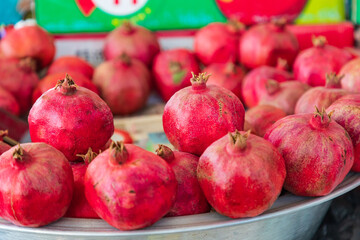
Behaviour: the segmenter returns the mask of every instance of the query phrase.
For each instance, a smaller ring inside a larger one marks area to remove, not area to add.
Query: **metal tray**
[[[189,216],[163,218],[158,222],[152,226],[144,229],[132,231],[121,231],[112,227],[102,220],[94,219],[85,219],[63,218],[56,222],[46,226],[38,228],[26,228],[16,226],[0,218],[0,240],[42,240],[46,239],[55,240],[68,240],[72,239],[81,240],[88,240],[99,239],[103,240],[136,239],[162,239],[166,240],[173,239],[232,239],[253,240],[257,239],[266,240],[291,240],[300,239],[302,240],[311,239],[317,229],[329,207],[332,199],[344,194],[359,186],[360,186],[360,173],[353,173],[351,172],[341,184],[330,194],[326,196],[313,198],[295,196],[289,193],[280,196],[273,206],[266,212],[256,217],[240,219],[231,219],[214,212]]]

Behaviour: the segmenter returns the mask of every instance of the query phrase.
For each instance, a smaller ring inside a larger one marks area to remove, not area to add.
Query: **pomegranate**
[[[199,65],[193,53],[186,49],[172,49],[160,53],[155,57],[152,69],[156,85],[161,97],[164,101],[168,101],[173,94],[179,90],[183,88],[191,85],[189,80],[191,77],[191,72],[198,74],[200,71]]]
[[[30,109],[31,103],[31,96],[32,92],[38,81],[38,77],[32,70],[28,62],[26,61],[20,61],[13,59],[0,58],[0,87],[4,88],[13,95],[17,101],[19,105],[20,109],[20,114],[26,113]]]
[[[298,100],[305,92],[309,90],[310,87],[306,84],[298,81],[290,81],[279,83],[274,80],[268,80],[266,84],[267,93],[260,97],[260,104],[267,104],[272,105],[281,109],[288,115],[289,115],[294,113],[296,104]]]
[[[229,131],[234,131],[236,128],[242,130],[244,125],[244,117],[245,111],[241,102],[233,93],[226,89],[213,85],[207,86],[206,82],[210,76],[200,72],[199,76],[194,76],[190,79],[192,86],[183,89],[174,94],[165,106],[163,116],[163,125],[164,131],[170,143],[177,149],[181,151],[191,153],[200,156],[203,152],[210,144],[223,136]]]
[[[201,189],[197,179],[196,172],[197,167],[199,159],[200,158],[189,153],[177,151],[173,151],[168,147],[164,145],[160,145],[156,151],[157,155],[164,159],[170,166],[173,170],[178,184],[175,203],[167,215],[168,216],[177,216],[190,215],[208,212],[210,211],[210,207]]]
[[[88,152],[84,155],[79,155],[85,161],[81,162],[71,163],[72,170],[74,179],[74,191],[71,203],[64,217],[85,218],[100,218],[95,212],[88,202],[85,196],[85,189],[84,182],[85,174],[89,164],[97,155],[89,148]]]
[[[171,168],[164,160],[152,153],[131,144],[124,144],[121,142],[113,142],[109,149],[100,154],[89,164],[85,177],[85,194],[90,204],[98,215],[112,226],[122,230],[132,230],[146,227],[151,225],[168,213],[174,203],[176,194],[177,186],[175,175]]]
[[[285,189],[297,195],[306,196],[321,196],[329,194],[344,178],[351,168],[354,161],[354,151],[350,137],[343,127],[330,119],[330,115],[326,114],[325,109],[320,112],[317,108],[315,114],[301,114],[288,116],[277,121],[267,132],[264,137],[274,145],[284,157],[287,174],[284,185]]]
[[[126,21],[118,28],[114,30],[107,36],[105,40],[104,51],[104,56],[106,60],[110,60],[115,58],[125,53],[131,57],[137,59],[141,61],[147,65],[151,65],[153,58],[157,55],[160,50],[160,47],[157,39],[154,33],[143,27],[139,26],[133,26],[130,22]]]
[[[132,137],[128,131],[121,129],[115,129],[114,132],[114,136],[113,134],[112,139],[114,139],[114,141],[121,141],[125,143],[126,144],[130,144],[134,142],[133,138]],[[112,142],[110,138],[108,145],[107,144],[107,148],[109,147],[111,142]]]
[[[242,95],[244,99],[245,105],[251,108],[259,104],[259,96],[263,95],[267,92],[266,89],[266,83],[268,79],[272,79],[277,81],[282,82],[294,79],[292,74],[286,71],[286,67],[287,65],[286,61],[282,60],[283,59],[278,59],[278,63],[277,67],[263,66],[252,70],[244,77],[242,87]]]
[[[11,146],[4,142],[3,139],[4,137],[8,135],[8,130],[0,130],[0,155],[2,154],[11,148]]]
[[[94,69],[92,65],[83,59],[77,56],[62,56],[54,61],[50,66],[47,72],[48,75],[53,73],[68,72],[77,72],[82,74],[89,79],[92,79]]]
[[[2,87],[0,87],[0,108],[4,109],[9,112],[17,116],[19,116],[20,110],[19,103],[18,105],[17,101],[12,94]]]
[[[33,92],[32,97],[32,103],[36,103],[34,102],[44,93],[55,86],[59,80],[63,79],[64,77],[67,73],[73,77],[76,81],[77,85],[88,89],[96,93],[97,94],[99,94],[99,90],[97,88],[94,83],[92,83],[90,79],[84,76],[84,75],[77,72],[56,72],[58,73],[49,74],[39,81],[36,87]]]
[[[304,50],[300,52],[295,61],[293,68],[295,79],[308,84],[312,86],[324,86],[326,82],[325,74],[332,72],[338,73],[341,68],[344,64],[352,59],[352,56],[346,51],[330,45],[326,45],[326,38],[322,36],[313,38],[314,47]]]
[[[195,34],[194,43],[194,50],[196,55],[203,64],[208,65],[212,63],[218,63],[235,62],[239,60],[238,53],[238,49],[239,39],[245,30],[244,25],[238,22],[233,21],[228,23],[217,23],[219,22],[212,23],[202,28]]]
[[[203,190],[206,197],[213,208],[219,213],[232,218],[252,217],[261,214],[271,206],[280,194],[286,174],[284,160],[275,147],[264,139],[246,132],[237,132],[230,133],[216,141],[208,147],[200,158],[197,170],[197,174],[200,185]]]
[[[249,131],[253,134],[256,135],[260,136],[259,135],[256,131],[254,126],[248,121],[246,119],[246,114],[245,114],[244,129],[244,131]]]
[[[53,59],[55,54],[55,48],[54,41],[51,35],[47,33],[44,29],[36,25],[28,26],[30,25],[17,28],[7,33],[5,37],[1,40],[0,45],[3,55],[7,57],[22,58],[31,58],[36,64],[36,68],[39,69],[43,68],[49,65]]]
[[[85,88],[77,86],[70,76],[66,75],[65,79],[59,81],[56,87],[44,93],[35,103],[31,109],[28,118],[30,135],[33,142],[43,142],[47,143],[61,151],[69,161],[75,161],[79,160],[78,154],[85,154],[90,146],[97,153],[105,144],[112,135],[114,131],[113,117],[109,108],[103,100],[95,93]]]
[[[334,74],[329,74],[326,76],[327,80],[325,87],[315,87],[308,91],[300,97],[296,105],[295,112],[296,114],[301,113],[312,113],[315,106],[319,108],[326,108],[330,106],[333,102],[345,95],[350,94],[350,92],[340,88],[340,83],[341,77],[338,77]]]
[[[223,64],[219,64],[215,63],[210,65],[203,70],[203,72],[206,72],[211,74],[211,79],[210,77],[207,83],[208,84],[212,84],[220,86],[225,88],[233,92],[239,99],[243,100],[242,97],[242,82],[245,75],[245,71],[242,67],[231,62]]]
[[[244,127],[245,130],[251,130],[252,133],[261,137],[263,137],[268,129],[278,120],[286,116],[286,113],[280,108],[270,105],[259,105],[255,107],[248,110],[245,114],[245,121],[249,123],[248,127]]]
[[[360,92],[360,71],[359,73],[360,65],[360,58],[357,58],[350,61],[343,66],[340,70],[339,75],[343,76],[341,80],[341,87],[346,90],[356,92]]]
[[[145,65],[141,61],[131,58],[125,54],[118,58],[111,61],[104,62],[97,67],[94,74],[93,81],[100,91],[101,95],[110,108],[113,114],[120,114],[124,115],[133,113],[145,106],[145,105],[150,93],[150,88],[151,76],[149,71]]]
[[[359,112],[360,108],[360,94],[355,95],[349,95],[342,97],[334,102],[327,108],[327,112],[332,113],[331,118],[343,127],[349,134],[352,140],[354,147],[354,163],[351,169],[356,172],[360,172],[360,130],[359,126],[360,118]]]
[[[299,44],[295,35],[286,29],[286,21],[278,20],[272,23],[262,24],[253,26],[242,36],[239,47],[240,62],[249,68],[254,68],[265,65],[272,66],[276,66],[279,57],[285,60],[291,67],[299,51]]]
[[[11,148],[0,156],[0,177],[1,181],[0,192],[0,217],[11,222],[16,225],[28,227],[37,227],[46,225],[57,220],[63,216],[67,210],[70,204],[73,192],[73,177],[70,165],[65,157],[62,153],[51,146],[44,143],[26,143]]]

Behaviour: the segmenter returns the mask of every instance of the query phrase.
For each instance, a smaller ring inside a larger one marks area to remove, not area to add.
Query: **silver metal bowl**
[[[288,193],[280,197],[270,209],[257,217],[240,219],[231,219],[214,212],[189,216],[163,218],[158,222],[152,226],[144,229],[132,231],[121,231],[112,227],[102,220],[96,219],[85,219],[63,218],[52,224],[38,228],[26,228],[16,226],[0,218],[0,240],[42,240],[46,239],[55,240],[68,240],[72,239],[81,240],[88,240],[99,239],[103,240],[142,239],[165,239],[163,240],[180,239],[231,239],[254,240],[258,239],[265,240],[293,240],[297,239],[306,240],[312,237],[319,226],[333,199],[350,191],[360,185],[360,173],[353,173],[351,172],[341,184],[330,194],[326,196],[313,198],[309,197],[299,197]]]

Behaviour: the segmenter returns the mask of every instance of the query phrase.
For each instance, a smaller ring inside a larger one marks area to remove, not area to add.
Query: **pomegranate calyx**
[[[126,53],[124,52],[118,57],[122,64],[126,65],[127,66],[131,66],[132,62],[131,57]]]
[[[180,84],[185,76],[187,72],[185,69],[183,69],[180,63],[176,61],[170,61],[169,66],[169,70],[172,76],[173,83],[178,84]]]
[[[84,162],[89,164],[98,154],[92,151],[91,147],[90,146],[86,154],[78,154],[75,156],[81,157],[84,161]]]
[[[230,18],[228,22],[228,24],[230,31],[237,33],[241,32],[241,31],[245,30],[245,25],[241,22],[234,18]]]
[[[59,89],[59,91],[66,95],[70,95],[76,92],[78,86],[75,83],[71,77],[67,73],[64,79],[62,79],[58,80],[57,85],[56,83],[55,89]]]
[[[268,80],[267,81],[265,85],[266,91],[271,95],[278,91],[280,88],[280,84],[276,80],[270,79]]]
[[[328,114],[326,112],[324,106],[321,111],[319,110],[317,106],[315,106],[316,111],[315,109],[314,116],[310,119],[310,123],[315,129],[318,128],[324,128],[326,127],[330,124],[331,120],[331,116],[333,113],[333,111]]]
[[[30,57],[25,57],[20,60],[18,64],[19,67],[26,72],[36,72],[38,66],[38,62],[34,58]]]
[[[192,79],[191,77],[190,81],[192,85],[192,89],[197,90],[201,90],[206,88],[206,83],[211,75],[209,74],[208,76],[206,72],[204,73],[200,73],[197,75],[194,74],[194,72],[192,72]]]
[[[320,48],[325,46],[327,42],[326,37],[322,36],[317,36],[319,37],[313,36],[312,38],[312,42],[315,48],[316,47],[320,47]]]
[[[20,145],[19,143],[16,149],[15,147],[15,149],[13,153],[13,158],[18,161],[22,162],[23,160],[24,153],[23,149]]]
[[[286,60],[282,58],[278,58],[277,62],[276,69],[281,70],[287,71],[289,67],[287,62]]]
[[[337,76],[336,73],[329,73],[331,74],[326,74],[326,82],[325,87],[328,88],[341,88],[341,80],[344,76],[345,75]]]
[[[129,35],[130,34],[132,34],[135,30],[135,28],[134,28],[132,23],[130,21],[126,20],[122,23],[121,28],[122,32]]]
[[[112,163],[116,165],[125,163],[127,160],[129,156],[127,149],[126,149],[123,141],[116,141],[118,142],[113,141],[110,145],[109,150],[110,158],[109,158]]]
[[[232,62],[228,62],[225,67],[225,74],[232,75],[237,73],[236,65]]]
[[[157,155],[163,159],[167,162],[169,163],[173,160],[174,160],[175,157],[173,151],[168,147],[162,144],[159,144],[158,148],[155,150]]]
[[[246,148],[247,144],[247,140],[250,135],[251,130],[249,130],[243,134],[241,134],[237,129],[233,135],[230,131],[229,133],[229,137],[230,143],[232,147],[232,149],[236,151],[237,150],[243,150]]]
[[[287,22],[286,18],[282,17],[280,18],[275,18],[271,20],[273,21],[271,21],[274,26],[279,30],[283,30],[285,27],[287,23]]]

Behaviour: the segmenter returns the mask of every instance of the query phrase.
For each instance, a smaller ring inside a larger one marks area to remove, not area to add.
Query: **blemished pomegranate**
[[[151,75],[146,66],[139,60],[132,58],[125,54],[111,61],[107,61],[101,64],[95,69],[93,81],[100,91],[102,97],[110,108],[114,115],[124,115],[133,113],[144,107],[148,98],[150,93]]]
[[[166,162],[155,154],[147,151],[137,146],[120,142],[113,142],[109,149],[99,154],[89,165],[85,177],[85,191],[86,197],[90,204],[98,215],[112,226],[122,230],[133,230],[150,226],[168,213],[175,201],[177,187],[177,183],[174,172]]]
[[[306,196],[323,196],[329,194],[345,177],[352,167],[354,160],[354,151],[350,137],[344,128],[330,118],[332,114],[327,114],[324,109],[320,112],[317,108],[315,113],[301,114],[291,115],[277,121],[267,132],[264,137],[274,145],[282,155],[285,161],[287,175],[284,184],[285,189],[297,195]]]
[[[279,108],[283,110],[287,115],[294,114],[296,105],[299,98],[310,89],[310,86],[304,83],[297,81],[290,81],[279,83],[274,80],[268,80],[265,86],[267,91],[264,95],[260,96],[260,100],[259,104],[266,104],[274,106]]]
[[[350,92],[340,88],[340,84],[341,76],[339,77],[334,74],[327,74],[326,79],[327,77],[327,82],[325,87],[316,87],[311,89],[305,93],[301,96],[296,104],[295,111],[296,114],[303,113],[312,113],[316,105],[320,109],[329,107],[332,103],[343,96],[350,94]]]
[[[197,174],[200,185],[207,199],[213,208],[220,214],[233,218],[253,217],[258,215],[270,208],[280,194],[284,181],[286,173],[284,160],[280,154],[272,144],[260,137],[250,134],[250,132],[237,132],[230,133],[216,141],[207,148],[200,158],[197,170]]]
[[[191,77],[191,72],[197,74],[200,72],[200,68],[196,58],[194,54],[190,51],[186,49],[170,49],[172,50],[163,51],[158,54],[155,58],[153,63],[152,70],[154,76],[155,84],[162,98],[165,102],[169,100],[172,95],[179,90],[183,88],[191,85],[189,80]]]
[[[360,125],[358,124],[360,121],[360,117],[359,113],[360,109],[360,94],[355,94],[353,95],[348,95],[340,98],[331,104],[326,110],[328,113],[332,113],[331,118],[343,127],[349,134],[352,140],[354,147],[354,163],[352,167],[352,171],[360,172]]]
[[[93,79],[92,78],[94,70],[93,66],[85,60],[77,56],[62,56],[53,61],[49,67],[47,74],[48,75],[55,73],[69,72],[74,73],[72,72],[77,72],[82,74],[89,79]]]
[[[357,58],[352,60],[347,63],[340,69],[339,76],[342,76],[341,81],[341,88],[342,88],[348,91],[355,92],[360,92],[360,70],[359,72],[360,66],[360,58]]]
[[[231,21],[228,23],[219,23],[217,22],[208,24],[208,25],[202,28],[195,34],[194,43],[194,49],[195,53],[198,58],[203,64],[208,65],[212,63],[218,63],[235,62],[239,59],[238,55],[238,51],[239,39],[245,30],[244,25],[238,22]]]
[[[28,143],[19,145],[13,147],[0,156],[0,177],[1,181],[0,192],[0,217],[11,222],[16,225],[28,227],[37,227],[46,225],[57,220],[63,216],[67,210],[70,204],[73,192],[73,177],[70,164],[62,153],[51,146],[44,143]]]
[[[245,70],[239,65],[237,65],[231,62],[228,63],[220,64],[215,63],[208,66],[202,71],[208,73],[212,76],[208,80],[207,84],[212,84],[220,86],[225,88],[233,92],[237,97],[243,101],[242,96],[242,82],[245,75]]]
[[[251,69],[265,65],[272,66],[276,66],[279,57],[285,60],[291,67],[299,51],[299,44],[295,35],[286,28],[286,21],[278,20],[271,23],[255,25],[249,28],[249,30],[244,33],[240,41],[239,52],[240,58],[240,62],[246,66],[246,67]]]
[[[259,96],[260,96],[266,93],[266,82],[270,79],[275,80],[279,82],[283,82],[294,79],[293,75],[289,72],[286,71],[286,61],[282,60],[283,59],[278,59],[278,63],[277,67],[263,66],[252,70],[244,77],[242,87],[242,94],[244,101],[245,105],[250,108],[258,105],[259,101]]]
[[[19,103],[18,105],[17,101],[13,95],[8,91],[2,87],[0,87],[0,108],[3,109],[4,109],[10,113],[11,113],[16,116],[19,116],[20,110]]]
[[[168,147],[164,145],[160,145],[156,150],[157,155],[164,159],[170,166],[174,172],[178,184],[175,203],[172,207],[167,216],[177,216],[190,215],[208,212],[210,211],[210,206],[205,197],[198,182],[196,172],[197,167],[199,159],[200,158],[189,153],[177,151],[173,151]]]
[[[0,155],[2,154],[11,148],[11,146],[4,142],[3,139],[4,137],[8,135],[8,130],[0,130]]]
[[[346,51],[330,45],[326,44],[326,38],[322,36],[314,37],[313,40],[314,47],[301,51],[298,55],[295,61],[293,68],[295,79],[308,84],[311,86],[324,86],[326,83],[326,74],[333,72],[338,73],[343,65],[352,59],[352,56]]]
[[[278,120],[286,116],[287,114],[280,108],[270,105],[259,105],[257,106],[247,110],[245,114],[245,122],[248,122],[248,125],[245,124],[244,130],[246,131],[251,129],[251,133],[257,135],[261,137],[263,137],[268,129]]]
[[[74,162],[70,164],[72,169],[74,180],[74,191],[71,203],[64,217],[85,218],[99,218],[99,217],[90,205],[87,200],[85,195],[85,191],[84,180],[86,171],[89,164],[98,154],[93,152],[90,147],[88,151],[85,155],[78,155],[83,158],[83,162]]]
[[[34,102],[44,93],[55,86],[59,80],[63,79],[66,74],[69,74],[74,79],[76,79],[76,83],[77,85],[88,89],[96,93],[97,94],[99,94],[99,91],[93,82],[82,74],[77,72],[59,72],[55,73],[49,74],[42,79],[38,82],[32,94],[32,103],[36,103]]]
[[[103,53],[106,60],[110,60],[122,55],[124,53],[131,57],[139,60],[145,64],[149,66],[152,62],[154,57],[159,53],[160,47],[157,38],[154,33],[144,27],[132,25],[131,23],[127,21],[122,24],[121,26],[114,30],[106,37],[105,42],[104,49]]]
[[[174,147],[180,151],[194,154],[200,156],[209,145],[229,132],[238,129],[242,130],[244,125],[244,120],[245,110],[240,100],[230,91],[224,88],[214,85],[206,85],[209,76],[203,72],[196,76],[195,75],[190,79],[192,86],[187,87],[175,93],[165,105],[163,116],[163,125],[164,131],[169,141]]]
[[[16,100],[19,105],[20,109],[20,114],[24,114],[30,109],[31,103],[31,96],[34,89],[39,80],[35,72],[34,73],[27,61],[19,61],[14,59],[0,58],[0,86],[10,92]]]
[[[70,161],[76,161],[82,159],[76,154],[85,154],[90,146],[97,153],[105,144],[112,135],[114,130],[113,116],[109,108],[103,100],[95,93],[85,88],[77,86],[72,78],[67,74],[64,79],[60,80],[54,88],[44,93],[35,103],[31,109],[28,118],[30,135],[32,142],[44,142],[60,150],[66,157]]]
[[[29,58],[35,61],[36,68],[39,69],[43,68],[49,65],[53,59],[55,54],[55,47],[53,37],[42,28],[36,25],[31,26],[24,26],[20,28],[16,28],[7,33],[5,37],[1,40],[0,44],[1,50],[4,56],[7,57],[22,59],[23,58]]]

